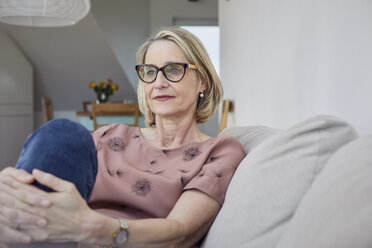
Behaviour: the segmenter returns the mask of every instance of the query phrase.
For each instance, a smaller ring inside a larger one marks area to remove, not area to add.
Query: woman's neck
[[[206,140],[210,137],[202,133],[198,128],[195,118],[189,118],[188,119],[186,115],[184,118],[171,119],[163,118],[156,118],[156,128],[151,129],[151,132],[144,136],[152,143],[152,144],[160,148],[173,148],[177,147],[193,142],[198,142]]]

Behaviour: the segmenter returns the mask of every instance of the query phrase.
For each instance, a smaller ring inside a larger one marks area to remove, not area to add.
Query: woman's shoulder
[[[215,141],[216,145],[220,146],[229,147],[238,147],[242,149],[244,151],[243,147],[241,143],[236,137],[228,135],[220,135],[214,139],[217,141]]]
[[[93,132],[92,135],[96,137],[102,137],[108,135],[117,135],[124,136],[131,135],[137,133],[138,133],[139,128],[120,123],[114,123],[102,127]]]
[[[242,145],[239,140],[232,136],[226,135],[221,135],[217,137],[216,137],[212,145],[211,153],[210,156],[215,157],[224,158],[228,160],[230,160],[238,162],[245,157],[246,154]]]

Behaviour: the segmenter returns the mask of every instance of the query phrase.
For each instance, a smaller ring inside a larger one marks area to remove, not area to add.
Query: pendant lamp
[[[23,26],[46,27],[53,27],[70,26],[75,24],[85,17],[89,12],[91,5],[89,0],[0,0],[0,22],[16,25]]]

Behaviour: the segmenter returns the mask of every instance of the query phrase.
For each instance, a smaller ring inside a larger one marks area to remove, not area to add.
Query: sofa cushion
[[[336,152],[329,161],[322,172],[315,181],[309,191],[305,195],[283,237],[279,243],[278,248],[313,248],[311,247],[324,248],[334,247],[341,248],[366,248],[372,247],[372,238],[371,234],[372,226],[372,145],[372,136],[367,136],[358,139],[348,144]]]
[[[306,120],[286,130],[279,131],[268,138],[248,153],[237,169],[227,191],[225,203],[213,224],[203,243],[202,248],[231,247],[275,247],[301,199],[312,183],[317,174],[321,171],[331,155],[339,148],[357,137],[355,130],[342,120],[329,116],[317,116]]]
[[[247,154],[251,151],[258,145],[270,137],[274,134],[280,131],[279,129],[276,129],[264,126],[249,126],[245,127],[236,127],[228,128],[223,130],[220,135],[229,135],[235,137],[241,142],[246,153]]]

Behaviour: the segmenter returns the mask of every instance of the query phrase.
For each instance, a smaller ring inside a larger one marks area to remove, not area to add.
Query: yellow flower
[[[91,88],[96,92],[98,101],[102,102],[106,102],[108,101],[110,96],[114,94],[113,93],[119,89],[119,87],[117,84],[113,84],[113,80],[111,78],[107,78],[107,83],[103,80],[98,81],[98,83],[95,82],[97,81],[91,81],[89,85],[90,89]],[[104,94],[105,98],[101,98]]]
[[[97,86],[96,82],[95,81],[91,81],[89,85],[90,88],[93,88]]]

